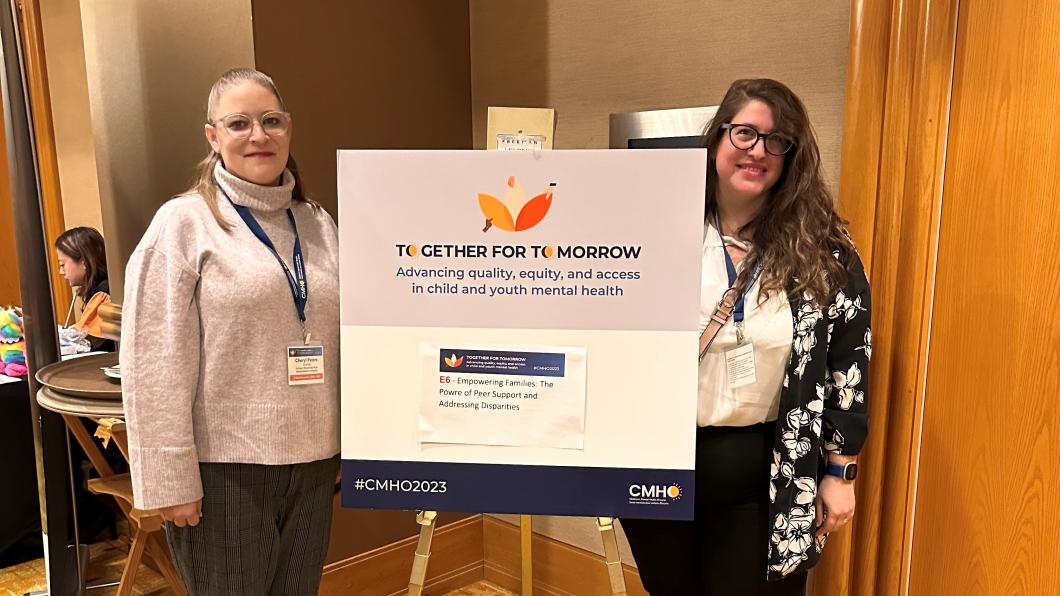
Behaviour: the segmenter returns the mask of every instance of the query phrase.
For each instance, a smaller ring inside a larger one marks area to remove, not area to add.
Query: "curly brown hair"
[[[855,249],[821,175],[820,156],[815,134],[802,101],[785,84],[769,79],[743,79],[732,83],[704,135],[711,156],[707,168],[706,214],[709,218],[716,208],[718,176],[714,160],[719,144],[725,137],[722,125],[729,122],[750,101],[758,99],[772,109],[776,130],[794,141],[794,147],[785,154],[785,164],[779,180],[771,190],[763,208],[745,228],[753,230],[751,240],[753,245],[736,285],[742,290],[750,273],[761,266],[760,301],[781,290],[798,295],[807,292],[819,301],[826,301],[846,284],[849,269],[855,261]]]

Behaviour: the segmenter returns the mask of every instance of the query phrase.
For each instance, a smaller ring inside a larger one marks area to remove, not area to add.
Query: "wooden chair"
[[[68,427],[84,450],[100,478],[88,480],[88,489],[95,494],[111,495],[128,519],[132,540],[130,550],[121,577],[117,596],[131,596],[136,575],[142,562],[156,569],[178,596],[187,596],[187,591],[172,561],[169,549],[162,535],[163,520],[159,511],[134,508],[131,478],[128,474],[115,474],[92,438],[76,416],[64,415]],[[128,460],[128,448],[124,422],[116,419],[100,419],[97,434],[114,441],[123,455]]]

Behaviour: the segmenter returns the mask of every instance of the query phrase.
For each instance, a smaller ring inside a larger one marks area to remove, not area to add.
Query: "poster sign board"
[[[604,150],[531,152],[438,151],[340,151],[338,155],[340,244],[343,503],[347,507],[683,519],[692,518],[703,214],[705,149],[641,151]]]

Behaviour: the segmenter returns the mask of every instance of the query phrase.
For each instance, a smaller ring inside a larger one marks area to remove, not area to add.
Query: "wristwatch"
[[[849,462],[851,463],[842,464],[828,463],[826,470],[827,474],[840,477],[848,481],[853,481],[857,477],[858,467],[856,462]]]

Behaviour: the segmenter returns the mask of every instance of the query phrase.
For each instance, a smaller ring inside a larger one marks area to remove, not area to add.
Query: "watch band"
[[[857,475],[857,466],[856,462],[850,462],[846,464],[837,464],[829,462],[826,468],[826,473],[830,475],[837,476],[846,480],[851,481],[855,479]]]

